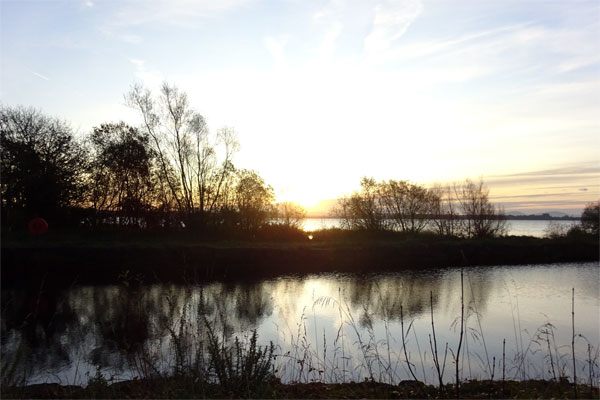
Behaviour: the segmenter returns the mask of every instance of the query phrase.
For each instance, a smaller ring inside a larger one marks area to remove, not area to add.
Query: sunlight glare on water
[[[34,324],[24,324],[29,293],[3,290],[2,357],[12,357],[24,343],[32,350],[30,383],[42,382],[85,383],[99,366],[106,375],[124,379],[137,376],[127,361],[141,349],[151,354],[158,369],[168,371],[174,363],[170,329],[177,331],[183,321],[189,332],[189,344],[198,343],[206,320],[218,334],[248,336],[252,330],[257,330],[261,344],[272,342],[277,346],[277,370],[283,381],[358,381],[371,377],[388,382],[410,379],[402,345],[402,320],[404,324],[407,353],[420,381],[435,382],[429,337],[432,332],[431,313],[433,309],[438,351],[443,352],[447,343],[449,349],[456,351],[459,336],[461,301],[461,273],[456,267],[363,275],[327,274],[305,276],[289,276],[247,283],[215,282],[192,286],[165,284],[129,288],[122,285],[73,287],[63,290],[48,290],[43,294],[48,316],[40,314]],[[502,342],[506,341],[506,374],[510,379],[551,378],[547,341],[551,342],[554,362],[570,377],[571,307],[571,289],[575,289],[575,320],[578,375],[585,372],[588,342],[596,352],[600,341],[599,265],[593,262],[543,265],[474,267],[464,268],[465,339],[461,364],[462,375],[465,379],[490,377],[492,371],[500,371],[502,356]],[[446,368],[451,369],[451,356],[448,352]]]

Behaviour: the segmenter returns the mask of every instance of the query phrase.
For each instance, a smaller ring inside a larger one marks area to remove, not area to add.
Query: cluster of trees
[[[21,107],[0,107],[0,147],[2,178],[1,184],[3,223],[21,223],[25,219],[41,215],[55,224],[76,221],[92,225],[153,226],[193,226],[203,229],[222,227],[239,227],[246,230],[254,230],[274,218],[279,223],[297,227],[305,212],[297,205],[288,203],[274,207],[274,190],[254,171],[236,168],[232,160],[240,148],[233,128],[223,127],[212,136],[203,117],[191,108],[186,94],[173,86],[164,83],[157,97],[141,86],[135,85],[125,97],[128,104],[137,110],[143,122],[140,127],[132,127],[122,122],[101,124],[82,140],[77,140],[68,124],[58,119],[46,116],[34,109]]]
[[[233,160],[240,148],[234,128],[224,127],[211,134],[202,115],[191,108],[186,93],[165,82],[157,95],[139,85],[134,85],[125,97],[128,104],[140,114],[142,125],[134,128],[122,122],[101,124],[83,139],[77,140],[68,123],[49,117],[34,109],[21,107],[0,107],[0,129],[1,205],[3,226],[20,225],[35,216],[45,217],[53,226],[64,224],[113,225],[140,227],[194,227],[201,230],[230,229],[255,230],[268,223],[299,229],[306,212],[295,203],[274,204],[274,190],[255,171],[235,168]],[[485,237],[503,234],[506,229],[504,211],[490,202],[487,188],[481,180],[429,188],[405,181],[390,180],[378,182],[371,178],[362,178],[360,190],[340,200],[335,214],[347,229],[378,231],[390,230],[415,233],[428,229],[445,236]],[[584,231],[598,234],[598,204],[586,208],[582,219]]]
[[[417,233],[427,228],[441,235],[472,237],[486,237],[500,235],[506,232],[506,222],[503,210],[490,202],[489,191],[481,180],[477,182],[467,179],[464,183],[445,186],[438,185],[431,188],[405,181],[390,180],[378,182],[371,178],[361,179],[361,189],[342,199],[338,203],[335,215],[342,220],[343,227],[351,229],[376,231],[391,230],[404,232]]]
[[[585,208],[582,214],[581,219],[581,228],[584,232],[592,234],[597,237],[600,233],[600,199],[599,201],[588,203]]]
[[[83,201],[85,189],[86,161],[84,147],[75,141],[70,127],[65,123],[57,119],[50,118],[33,109],[17,108],[0,108],[0,163],[2,175],[1,184],[3,222],[10,221],[13,214],[24,214],[30,216],[55,214],[57,210],[67,208]]]

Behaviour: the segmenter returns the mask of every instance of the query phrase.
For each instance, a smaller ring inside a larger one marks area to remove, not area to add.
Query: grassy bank
[[[573,238],[561,237],[555,238],[507,237],[484,239],[446,238],[428,234],[414,235],[391,233],[375,235],[337,230],[327,230],[313,233],[312,239],[302,232],[288,232],[284,235],[243,236],[230,238],[191,236],[183,232],[165,233],[133,232],[53,233],[43,237],[4,234],[2,240],[2,286],[21,285],[44,278],[57,282],[104,283],[115,282],[122,271],[141,274],[145,281],[172,281],[176,282],[258,278],[289,274],[304,274],[322,272],[357,272],[391,271],[410,268],[480,265],[506,265],[586,261],[593,261],[599,258],[598,239],[587,236]]]
[[[95,376],[89,376],[86,386],[52,383],[28,384],[18,371],[22,370],[21,359],[16,359],[12,362],[3,361],[0,391],[1,398],[291,398],[477,398],[486,399],[516,398],[520,399],[539,398],[596,398],[600,395],[596,380],[597,358],[587,361],[590,366],[589,377],[580,377],[576,386],[562,373],[554,379],[526,379],[518,381],[504,377],[504,366],[495,379],[493,373],[490,379],[466,379],[461,368],[459,384],[453,383],[426,384],[416,379],[385,383],[386,379],[366,378],[361,382],[327,383],[321,378],[301,379],[282,384],[275,364],[278,357],[286,358],[286,354],[279,354],[273,344],[262,346],[258,345],[256,332],[244,340],[221,340],[205,320],[203,335],[195,335],[193,344],[186,341],[184,324],[170,330],[174,362],[169,370],[159,372],[148,354],[127,358],[131,368],[135,368],[138,374],[135,379],[123,380],[116,376],[104,375],[98,366]],[[311,366],[315,360],[306,359],[306,355],[301,359],[293,359],[295,368],[300,370],[300,378],[306,361]],[[444,366],[450,370],[452,362],[444,360]],[[406,366],[418,367],[406,359]],[[385,355],[381,353],[379,362],[385,362]]]

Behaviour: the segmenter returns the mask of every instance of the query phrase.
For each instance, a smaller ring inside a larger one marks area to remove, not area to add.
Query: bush
[[[600,199],[599,201],[590,203],[586,206],[582,214],[581,219],[581,224],[582,228],[585,232],[593,234],[597,236],[599,235],[600,213]]]
[[[208,350],[210,358],[210,366],[216,375],[219,384],[225,389],[238,396],[246,396],[250,397],[266,387],[274,378],[272,362],[275,360],[273,343],[264,347],[257,345],[257,334],[254,330],[246,347],[236,336],[233,347],[226,346],[224,342],[219,340],[209,326],[208,333],[209,343]]]

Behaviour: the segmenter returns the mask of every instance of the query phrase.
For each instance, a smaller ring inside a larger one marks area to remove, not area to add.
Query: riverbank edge
[[[109,384],[105,382],[91,384],[84,388],[76,385],[40,384],[17,387],[2,387],[2,398],[434,398],[451,398],[456,396],[456,389],[454,384],[446,384],[441,392],[438,387],[413,381],[402,381],[397,385],[368,381],[356,383],[348,383],[328,384],[319,382],[282,384],[276,381],[266,383],[260,387],[252,387],[242,393],[233,393],[221,385],[193,382],[189,379],[175,378],[138,379]],[[476,380],[463,382],[460,386],[460,397],[489,399],[504,398],[576,398],[573,385],[567,379],[555,380],[502,381]],[[598,398],[600,390],[587,384],[577,384],[578,398]]]
[[[219,242],[195,244],[141,244],[113,243],[109,244],[83,243],[73,246],[57,244],[35,247],[30,244],[2,246],[1,252],[2,270],[2,287],[18,286],[42,280],[47,284],[101,284],[119,282],[125,270],[130,278],[134,276],[145,283],[158,282],[175,282],[190,283],[217,280],[252,280],[291,274],[311,274],[324,272],[363,273],[444,267],[539,264],[599,261],[599,248],[597,240],[587,238],[583,240],[547,239],[510,237],[481,240],[433,240],[330,242],[315,243],[297,242],[235,242]]]

